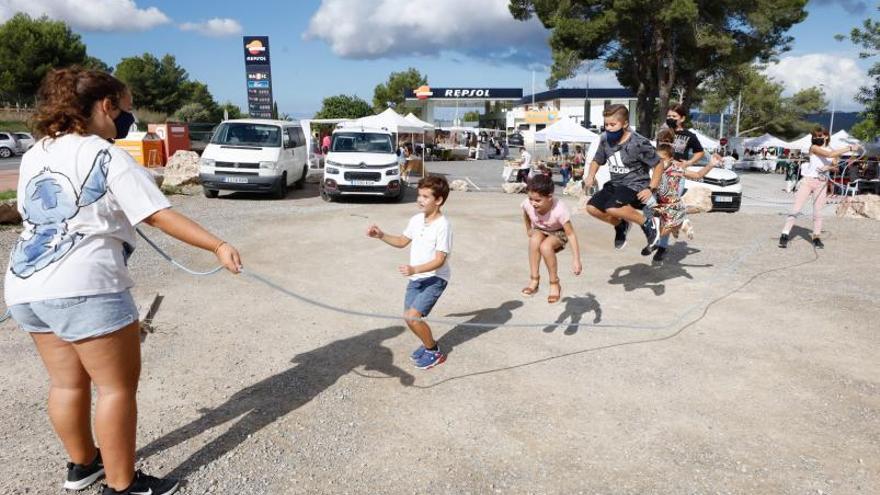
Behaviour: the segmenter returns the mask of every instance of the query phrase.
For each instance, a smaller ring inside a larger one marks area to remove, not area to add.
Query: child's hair
[[[670,157],[674,156],[674,149],[672,144],[668,142],[658,142],[656,149],[658,153],[664,153]]]
[[[821,126],[816,126],[811,132],[811,136],[812,138],[816,138],[828,136],[828,132],[825,128]]]
[[[553,194],[555,186],[550,176],[545,174],[540,174],[534,176],[528,180],[527,187],[527,192],[534,192],[539,194],[542,196],[549,196]]]
[[[675,140],[675,132],[671,129],[664,127],[658,133],[656,139],[658,145],[661,143],[673,143]]]
[[[677,114],[682,117],[687,118],[688,114],[687,110],[683,104],[677,104],[672,106],[667,110]]]
[[[36,133],[42,136],[53,137],[68,133],[87,134],[88,121],[91,117],[94,103],[108,97],[113,104],[118,107],[120,99],[126,92],[125,84],[106,72],[75,67],[51,70],[43,80],[37,94],[37,109],[33,122]]]
[[[613,117],[621,122],[628,122],[629,118],[629,112],[626,106],[622,104],[612,104],[605,108],[603,112],[603,117],[607,118],[609,117]]]
[[[445,178],[441,176],[429,176],[421,179],[418,183],[417,189],[431,189],[433,197],[442,199],[441,205],[445,204],[449,194],[450,190],[449,184]]]

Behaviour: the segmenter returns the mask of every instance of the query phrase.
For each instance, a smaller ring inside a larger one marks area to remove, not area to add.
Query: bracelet
[[[227,244],[227,242],[221,240],[213,250],[213,253],[216,255],[218,251],[223,245]]]

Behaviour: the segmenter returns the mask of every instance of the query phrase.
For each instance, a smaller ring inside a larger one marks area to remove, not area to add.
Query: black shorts
[[[616,186],[609,181],[605,183],[602,189],[592,196],[588,204],[593,206],[603,212],[610,208],[617,208],[629,205],[638,210],[643,209],[644,205],[637,197],[637,192],[627,187],[620,185]]]

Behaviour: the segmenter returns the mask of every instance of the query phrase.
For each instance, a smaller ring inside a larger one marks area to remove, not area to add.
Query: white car
[[[337,127],[333,133],[330,149],[325,157],[323,178],[321,182],[321,197],[328,202],[345,195],[380,196],[399,201],[404,196],[397,153],[390,132],[384,129],[373,129],[350,126]]]
[[[24,152],[15,134],[10,132],[0,132],[0,158],[10,158],[17,154],[20,154]]]
[[[211,198],[217,197],[220,190],[266,192],[279,199],[285,197],[289,186],[302,187],[308,173],[306,137],[299,122],[253,119],[238,119],[223,122],[215,130],[209,143],[202,154],[199,165],[199,175],[205,196]]]
[[[22,152],[25,152],[29,150],[34,146],[36,141],[32,134],[25,132],[14,132],[13,134],[15,135],[19,142]]]
[[[736,212],[740,209],[742,197],[742,187],[739,176],[734,171],[716,167],[710,170],[701,181],[685,179],[685,190],[692,187],[705,187],[711,191],[712,211]],[[596,175],[596,184],[600,190],[611,177],[607,166],[601,166]],[[703,166],[692,166],[687,169],[693,172],[698,172]]]

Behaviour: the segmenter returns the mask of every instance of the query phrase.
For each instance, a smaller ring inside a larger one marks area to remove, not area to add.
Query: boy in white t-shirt
[[[399,249],[410,245],[410,263],[399,267],[400,273],[410,279],[406,291],[404,309],[404,317],[409,328],[423,342],[411,355],[415,366],[421,369],[429,369],[444,362],[446,358],[435,341],[429,325],[420,319],[428,315],[447,286],[451,273],[448,261],[452,246],[452,227],[440,210],[449,196],[449,185],[443,177],[430,176],[419,180],[417,205],[422,212],[412,217],[402,235],[396,236],[386,234],[376,225],[371,225],[366,234]]]

